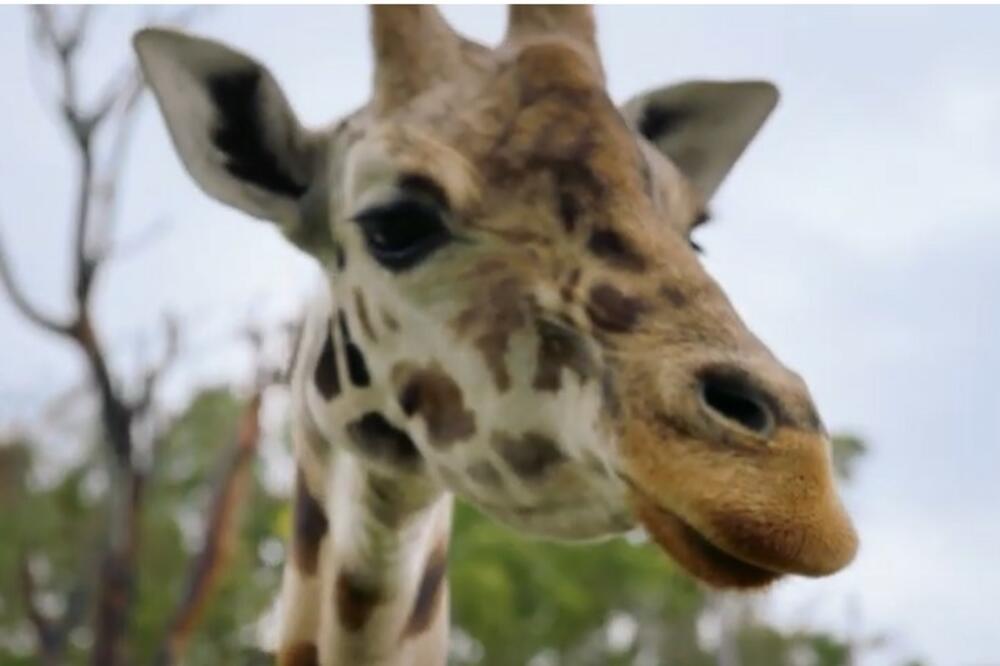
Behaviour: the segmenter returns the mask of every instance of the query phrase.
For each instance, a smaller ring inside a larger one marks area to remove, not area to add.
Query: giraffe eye
[[[380,204],[363,211],[355,217],[363,233],[368,250],[379,263],[392,271],[402,271],[414,266],[450,240],[450,234],[437,207],[428,202],[414,198],[402,198],[384,204]]]

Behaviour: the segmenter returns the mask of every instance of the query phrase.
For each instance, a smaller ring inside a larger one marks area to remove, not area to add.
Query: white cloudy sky
[[[761,336],[808,379],[829,426],[863,434],[874,448],[848,498],[862,532],[863,550],[852,569],[829,580],[785,582],[768,604],[778,620],[845,627],[852,602],[860,607],[864,628],[893,634],[893,654],[918,653],[939,665],[1000,664],[996,600],[1000,594],[1000,482],[1000,354],[994,341],[1000,326],[1000,128],[1000,8],[606,7],[599,10],[600,36],[614,98],[621,100],[644,88],[687,77],[767,77],[781,85],[784,102],[716,199],[716,222],[699,237],[709,251],[705,261]],[[159,242],[125,257],[104,275],[98,305],[106,337],[130,349],[165,308],[197,322],[203,339],[224,336],[227,324],[245,317],[252,301],[265,303],[265,318],[295,310],[315,270],[268,229],[208,201],[189,182],[169,148],[161,123],[148,105],[139,127],[119,237],[134,238],[161,219],[170,221]],[[0,231],[15,253],[18,271],[37,301],[54,313],[65,307],[69,154],[31,80],[24,10],[4,7],[0,12],[0,78],[5,86],[0,137]],[[366,99],[370,70],[364,13],[358,8],[233,8],[210,10],[197,21],[197,29],[254,53],[271,66],[306,123],[323,124]],[[21,322],[0,295],[0,424],[33,414],[41,399],[72,383],[80,370],[74,355]],[[89,62],[101,74],[127,57],[127,37],[139,18],[133,9],[106,10]],[[453,23],[475,37],[494,42],[503,30],[501,8],[448,8]],[[225,349],[202,363],[225,365]],[[884,663],[889,652],[874,653],[865,663]]]

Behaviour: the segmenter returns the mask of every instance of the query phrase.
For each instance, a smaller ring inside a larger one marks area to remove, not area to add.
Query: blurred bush
[[[461,504],[456,513],[449,569],[454,629],[451,664],[613,665],[674,664],[679,666],[801,664],[832,666],[851,664],[857,648],[823,631],[786,631],[766,624],[752,600],[715,596],[681,573],[638,534],[595,544],[569,545],[525,539]],[[84,602],[94,591],[87,588],[108,489],[99,445],[56,480],[37,481],[46,476],[33,460],[34,443],[21,439],[0,445],[0,499],[6,508],[0,519],[0,571],[0,665],[37,664],[36,636],[25,602],[24,575],[32,579],[31,601],[46,621],[58,627],[72,604]],[[201,546],[210,505],[226,459],[225,452],[237,431],[245,402],[223,389],[201,393],[171,427],[158,447],[160,457],[146,480],[146,502],[140,532],[136,594],[128,632],[130,663],[155,664]],[[269,663],[256,648],[260,621],[278,590],[290,509],[286,500],[264,487],[260,460],[255,463],[252,491],[245,494],[235,540],[186,649],[185,664]],[[64,664],[87,664],[91,638],[87,618],[78,616],[69,632]],[[858,454],[860,444],[844,449]]]

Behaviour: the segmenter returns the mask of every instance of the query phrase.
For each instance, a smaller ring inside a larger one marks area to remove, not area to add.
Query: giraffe
[[[370,13],[375,62],[373,98],[328,129],[303,128],[271,73],[253,59],[219,43],[165,29],[140,30],[133,43],[182,162],[200,188],[221,202],[272,223],[323,265],[325,280],[307,313],[292,372],[292,430],[297,471],[293,502],[294,524],[280,598],[279,665],[438,665],[446,661],[448,622],[447,558],[452,504],[456,497],[525,535],[576,542],[609,537],[641,525],[657,546],[695,578],[721,588],[760,588],[787,574],[822,576],[845,568],[857,550],[857,536],[834,488],[828,437],[802,378],[786,368],[746,326],[700,262],[690,232],[707,218],[707,203],[777,103],[777,88],[764,81],[693,81],[650,91],[617,108],[608,97],[589,7],[512,6],[505,37],[494,49],[459,36],[434,8],[423,6],[374,6]]]

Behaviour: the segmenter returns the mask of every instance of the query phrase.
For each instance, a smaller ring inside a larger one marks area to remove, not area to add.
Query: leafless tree
[[[130,609],[132,605],[147,468],[136,459],[138,425],[154,407],[158,388],[178,357],[180,334],[179,322],[167,318],[163,333],[166,343],[164,357],[128,383],[109,365],[109,349],[92,317],[92,302],[96,279],[114,255],[111,243],[117,211],[119,182],[144,88],[139,70],[132,59],[107,83],[94,104],[85,104],[81,90],[81,53],[88,36],[94,12],[89,6],[70,12],[37,5],[31,9],[35,57],[54,66],[57,82],[54,104],[58,123],[70,136],[78,163],[75,204],[70,222],[72,237],[72,314],[63,320],[40,310],[18,279],[7,252],[0,241],[0,280],[16,310],[39,329],[74,346],[83,356],[93,391],[97,394],[109,476],[106,533],[101,535],[95,574],[80,575],[80,582],[67,596],[67,609],[58,620],[45,616],[34,603],[37,588],[26,555],[19,575],[24,603],[37,638],[39,661],[48,665],[62,662],[69,632],[89,615],[93,620],[92,664],[112,666],[128,662],[126,647]],[[237,510],[250,484],[250,465],[259,437],[258,413],[261,392],[275,373],[259,372],[253,396],[247,403],[235,441],[220,475],[202,550],[193,558],[186,589],[164,638],[160,663],[173,663],[181,653],[205,604],[234,534]]]

